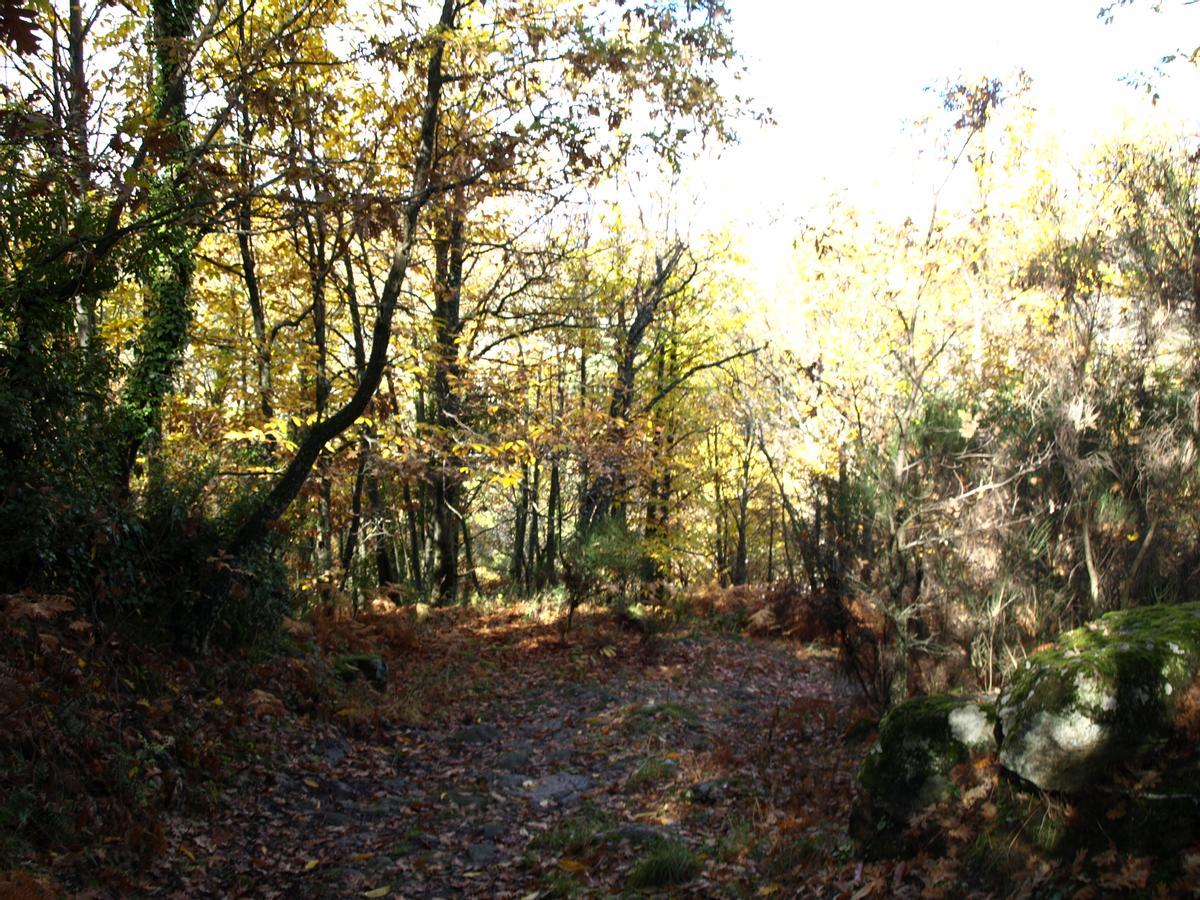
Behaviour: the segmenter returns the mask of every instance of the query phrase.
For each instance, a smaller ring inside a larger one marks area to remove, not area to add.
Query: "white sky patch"
[[[1154,83],[1162,96],[1157,106],[1121,77],[1150,70],[1165,54],[1191,51],[1200,40],[1200,6],[1167,0],[1163,13],[1154,13],[1148,0],[1118,10],[1110,26],[1097,18],[1101,0],[949,0],[820,0],[730,0],[736,38],[750,69],[740,88],[773,111],[776,126],[743,125],[740,144],[688,165],[677,199],[697,230],[731,227],[741,234],[760,293],[778,289],[798,220],[839,192],[854,206],[894,219],[927,217],[932,196],[948,167],[932,158],[932,146],[909,124],[937,110],[938,98],[924,89],[958,78],[1007,77],[1022,68],[1034,82],[1030,98],[1041,125],[1050,128],[1067,158],[1082,155],[1094,143],[1154,125],[1193,131],[1200,122],[1200,71],[1183,61]]]

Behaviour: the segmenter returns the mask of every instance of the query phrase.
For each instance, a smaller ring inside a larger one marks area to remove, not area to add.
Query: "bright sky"
[[[742,126],[740,144],[689,168],[683,189],[694,196],[693,225],[707,229],[730,223],[748,237],[745,248],[765,289],[773,284],[794,231],[792,224],[831,193],[842,189],[853,203],[889,215],[926,214],[934,185],[946,171],[917,166],[918,140],[906,124],[936,110],[937,97],[923,90],[957,77],[1007,76],[1022,67],[1033,80],[1033,101],[1042,122],[1056,129],[1063,149],[1081,151],[1093,142],[1161,118],[1195,130],[1200,124],[1200,72],[1183,62],[1170,68],[1171,75],[1156,82],[1162,98],[1156,109],[1145,94],[1122,82],[1121,76],[1150,70],[1167,53],[1192,50],[1200,41],[1200,3],[1165,0],[1163,13],[1153,13],[1151,0],[1118,10],[1111,26],[1096,18],[1103,0],[870,0],[729,0],[737,39],[750,67],[742,88],[774,111],[775,127]]]

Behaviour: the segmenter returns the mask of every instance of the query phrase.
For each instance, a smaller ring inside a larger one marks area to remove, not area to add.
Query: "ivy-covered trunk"
[[[189,300],[199,234],[193,219],[200,204],[186,178],[191,147],[191,133],[186,107],[186,87],[191,38],[199,8],[199,0],[154,0],[152,28],[155,69],[153,126],[156,130],[160,167],[150,191],[150,218],[161,223],[146,235],[140,277],[145,293],[142,330],[135,345],[134,357],[117,414],[119,461],[119,487],[127,492],[137,455],[146,442],[160,433],[162,405],[186,348],[192,312]]]

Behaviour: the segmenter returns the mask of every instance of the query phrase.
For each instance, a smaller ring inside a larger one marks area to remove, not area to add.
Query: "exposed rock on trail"
[[[562,649],[562,667],[496,673],[470,703],[445,705],[441,716],[424,725],[388,726],[361,738],[293,732],[292,766],[243,773],[244,788],[223,797],[224,811],[212,824],[178,820],[170,836],[170,864],[157,873],[163,894],[183,896],[358,896],[387,887],[387,896],[415,897],[564,895],[579,889],[591,896],[635,885],[709,896],[723,886],[765,884],[786,874],[779,866],[764,874],[777,836],[774,825],[783,820],[809,845],[832,851],[844,829],[844,805],[833,814],[823,805],[848,799],[856,760],[840,752],[841,711],[850,708],[829,658],[785,644],[710,636],[667,640],[655,661]],[[797,743],[828,741],[819,754],[796,753]]]

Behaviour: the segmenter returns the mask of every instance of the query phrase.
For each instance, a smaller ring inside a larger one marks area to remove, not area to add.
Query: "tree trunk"
[[[387,359],[393,318],[418,234],[418,220],[431,192],[431,169],[443,81],[442,67],[447,35],[453,30],[458,8],[457,0],[444,0],[438,26],[434,31],[426,81],[426,95],[423,103],[418,151],[415,158],[411,195],[404,208],[403,232],[393,251],[392,260],[379,302],[370,355],[366,369],[350,399],[330,417],[315,424],[303,440],[287,468],[238,526],[229,548],[237,555],[264,540],[271,526],[287,509],[301,490],[318,458],[328,443],[349,428],[362,415],[381,382]]]
[[[369,469],[366,476],[366,488],[368,504],[369,540],[375,559],[378,585],[382,587],[392,584],[397,580],[392,561],[391,548],[391,530],[388,526],[388,519],[382,500],[378,475]]]
[[[524,573],[526,549],[525,545],[529,508],[529,486],[528,467],[522,464],[522,475],[514,518],[513,545],[509,573],[511,583],[515,585],[520,584],[524,590],[527,581]]]
[[[771,584],[774,580],[774,571],[775,515],[772,503],[768,503],[768,529],[767,552],[766,582]]]
[[[422,562],[423,550],[421,543],[421,530],[419,521],[417,504],[414,500],[409,482],[407,478],[402,483],[402,497],[405,507],[409,547],[409,570],[411,582],[418,594],[424,594],[424,583]]]
[[[542,548],[537,580],[539,589],[557,583],[557,571],[556,564],[559,537],[556,532],[556,522],[561,522],[561,481],[559,460],[552,456],[546,513],[545,538]]]
[[[525,587],[527,591],[532,591],[537,570],[537,557],[540,529],[540,515],[539,511],[540,493],[540,460],[534,459],[530,484],[530,498],[529,529],[524,566],[525,578]]]
[[[437,221],[435,227],[435,327],[432,411],[440,446],[435,453],[435,465],[432,475],[431,518],[434,553],[431,585],[438,603],[447,604],[456,602],[458,591],[459,535],[465,516],[463,509],[461,461],[454,451],[454,435],[461,427],[461,402],[458,392],[461,370],[458,345],[462,327],[461,312],[461,295],[464,253],[463,191],[460,187],[455,193],[449,209]]]
[[[147,237],[141,280],[145,293],[142,328],[135,345],[133,361],[117,412],[119,447],[118,490],[127,494],[138,451],[149,440],[156,439],[160,431],[162,404],[171,387],[187,343],[192,315],[190,292],[195,263],[194,252],[199,236],[189,217],[182,214],[196,198],[190,195],[182,176],[187,167],[192,135],[186,109],[187,81],[187,54],[183,52],[193,32],[199,8],[198,0],[153,0],[152,40],[155,59],[154,115],[170,138],[164,142],[162,168],[150,192],[150,212],[164,221]]]
[[[240,101],[239,135],[241,144],[237,152],[238,179],[243,195],[238,206],[237,234],[242,267],[254,332],[256,386],[261,414],[266,421],[274,416],[271,398],[271,361],[266,326],[265,312],[262,301],[252,234],[253,212],[250,194],[255,175],[250,153],[253,134],[246,91],[242,90]],[[245,15],[238,18],[239,43],[245,44]]]
[[[360,543],[359,538],[362,522],[362,499],[365,482],[366,455],[361,452],[356,467],[351,500],[351,515],[346,535],[342,542],[340,561],[341,576],[340,583],[343,588],[348,581],[355,553]]]
[[[464,517],[461,522],[463,550],[467,565],[467,570],[476,596],[482,596],[483,592],[476,569],[473,550],[473,544],[468,520]]]
[[[751,460],[749,450],[749,439],[747,439],[746,454],[743,459],[741,472],[742,484],[738,504],[738,509],[736,525],[737,533],[737,541],[732,576],[732,585],[745,585],[748,580],[748,511],[750,496],[750,483],[749,472]]]
[[[609,423],[605,443],[615,448],[624,442],[633,405],[638,354],[646,333],[668,292],[667,285],[683,254],[684,246],[676,243],[665,256],[655,257],[655,274],[648,284],[641,286],[635,299],[632,318],[628,323],[620,321],[621,332],[617,336],[618,360],[608,411]],[[627,474],[618,467],[611,467],[595,478],[586,490],[581,503],[579,529],[581,534],[587,535],[601,523],[622,513],[627,486]]]

